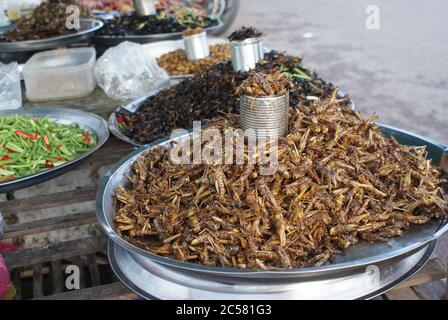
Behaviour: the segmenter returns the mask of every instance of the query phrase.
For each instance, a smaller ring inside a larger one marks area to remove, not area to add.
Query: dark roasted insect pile
[[[231,61],[213,65],[203,70],[191,79],[186,80],[147,99],[137,112],[133,113],[123,109],[117,112],[116,116],[120,123],[122,132],[132,139],[141,143],[149,143],[159,138],[169,135],[174,128],[192,128],[192,121],[216,118],[221,112],[230,113],[238,111],[238,96],[234,91],[250,73],[240,73],[233,70]],[[304,101],[310,96],[325,97],[329,96],[334,88],[331,83],[327,83],[318,77],[317,73],[312,73],[302,66],[300,57],[289,56],[273,51],[265,55],[265,59],[259,62],[254,72],[262,72],[267,74],[279,71],[280,67],[288,70],[299,69],[307,76],[305,80],[303,76],[292,76],[293,87],[290,91],[290,105],[294,106],[300,101]],[[348,97],[344,102],[348,104]]]
[[[338,252],[363,239],[370,241],[383,241],[399,235],[413,224],[423,224],[434,218],[446,216],[448,208],[446,195],[440,186],[440,172],[425,157],[425,147],[402,146],[392,138],[385,138],[373,121],[376,117],[365,118],[360,114],[342,106],[333,94],[330,98],[316,102],[312,107],[300,105],[290,111],[290,134],[278,140],[278,169],[274,175],[260,175],[260,167],[254,164],[228,165],[215,164],[177,165],[170,160],[170,150],[160,147],[146,153],[133,164],[128,185],[116,189],[117,213],[114,219],[123,237],[128,241],[155,254],[182,261],[205,265],[249,269],[296,268],[326,263]],[[234,124],[236,115],[231,115],[223,127]]]
[[[252,27],[244,27],[243,25],[243,27],[238,30],[237,30],[231,34],[228,38],[231,41],[241,41],[245,40],[249,38],[254,38],[261,37],[262,33],[254,28]]]
[[[135,13],[119,16],[111,20],[106,20],[103,28],[98,31],[99,35],[117,36],[134,35],[145,35],[169,33],[182,32],[190,28],[206,28],[214,26],[218,24],[218,20],[212,17],[206,15],[201,11],[191,8],[182,8],[180,9],[172,9],[168,10],[164,9],[158,9],[158,14],[142,17],[135,14]]]
[[[236,93],[240,95],[246,95],[255,97],[278,96],[284,95],[289,87],[293,88],[293,83],[289,81],[285,73],[274,73],[268,74],[258,73],[254,73],[242,82],[238,88],[236,89]]]
[[[69,15],[66,10],[68,5],[76,5],[80,10],[80,18],[91,18],[91,10],[84,6],[79,5],[73,0],[47,0],[40,5],[28,16],[23,18],[18,21],[16,27],[12,30],[1,35],[0,37],[0,41],[11,42],[16,41],[37,40],[66,35],[77,32],[77,29],[67,29],[66,24],[67,18]]]

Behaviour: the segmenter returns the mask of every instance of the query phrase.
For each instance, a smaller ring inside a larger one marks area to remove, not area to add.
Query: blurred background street
[[[357,108],[366,114],[378,113],[382,122],[421,134],[447,144],[448,140],[448,90],[448,20],[446,16],[448,1],[436,0],[291,0],[242,0],[239,15],[231,30],[243,25],[256,27],[266,34],[265,45],[269,48],[283,51],[304,57],[304,64],[318,72],[323,79],[333,82],[356,101]],[[367,16],[365,12],[368,5],[377,5],[380,10],[380,30],[369,30],[364,26]]]

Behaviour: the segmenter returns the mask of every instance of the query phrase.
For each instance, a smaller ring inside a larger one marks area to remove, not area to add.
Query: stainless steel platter
[[[144,44],[143,47],[148,56],[156,59],[164,54],[180,49],[185,49],[183,39],[177,40],[171,40],[161,41],[150,43]],[[228,43],[228,40],[224,38],[208,38],[208,42],[209,46],[220,44],[224,44]],[[169,77],[172,79],[177,80],[181,80],[192,77],[194,74],[186,74],[182,75],[175,75]]]
[[[157,91],[152,93],[147,96],[136,99],[126,103],[118,107],[111,113],[109,117],[108,122],[109,129],[114,136],[123,141],[131,144],[138,147],[144,146],[145,144],[135,141],[123,134],[119,129],[116,114],[120,109],[125,109],[133,113],[136,112],[145,101],[147,99],[152,96],[157,94],[160,91]],[[350,100],[349,106],[352,110],[356,108],[354,100]],[[342,98],[346,95],[342,91],[338,91],[338,96]],[[171,80],[171,85],[175,85],[176,81]]]
[[[127,181],[126,176],[130,170],[131,166],[142,154],[158,145],[167,146],[173,141],[168,138],[164,138],[134,151],[118,162],[111,170],[106,173],[101,182],[98,190],[96,202],[97,217],[103,229],[110,239],[133,255],[154,261],[167,266],[181,270],[187,270],[206,275],[218,275],[222,277],[259,279],[298,278],[336,274],[357,268],[397,258],[401,259],[414,253],[439,237],[448,230],[448,219],[433,220],[423,225],[414,225],[401,236],[392,239],[387,242],[379,242],[371,243],[364,241],[360,241],[335,257],[332,262],[321,266],[308,267],[299,269],[281,270],[244,270],[229,268],[213,268],[179,261],[153,254],[141,249],[126,241],[120,236],[112,219],[116,213],[114,193],[117,185],[126,185]],[[448,148],[441,144],[417,135],[391,127],[379,124],[386,136],[392,135],[401,143],[408,145],[427,146],[428,156],[436,164],[443,164],[447,159]],[[175,138],[180,141],[189,138],[189,133]]]
[[[106,121],[102,118],[96,115],[86,112],[74,109],[58,108],[52,108],[37,107],[26,109],[0,111],[0,117],[11,115],[17,115],[40,118],[45,117],[62,124],[76,124],[81,128],[90,132],[96,136],[97,140],[97,144],[89,150],[75,158],[56,167],[12,180],[0,183],[0,193],[10,192],[46,181],[56,177],[70,170],[82,160],[86,159],[101,147],[107,140],[109,136],[109,132]]]
[[[431,242],[411,255],[402,259],[393,259],[381,262],[367,267],[348,270],[335,276],[334,275],[314,277],[302,279],[279,279],[265,278],[256,280],[236,278],[224,278],[218,275],[205,276],[189,271],[177,270],[143,257],[134,255],[109,239],[108,250],[109,262],[114,272],[121,281],[137,294],[147,299],[183,299],[232,300],[247,300],[308,299],[369,299],[389,290],[413,275],[423,267],[430,257],[436,245],[436,241]]]
[[[80,25],[81,29],[77,32],[72,34],[61,36],[44,39],[36,40],[21,41],[9,42],[0,42],[0,53],[9,53],[14,54],[20,52],[36,51],[54,48],[89,39],[93,34],[93,33],[99,29],[103,26],[103,22],[99,20],[91,19],[80,19]]]
[[[107,47],[114,46],[124,41],[129,41],[143,44],[144,43],[148,43],[165,40],[169,40],[180,39],[182,36],[182,32],[176,32],[172,33],[155,34],[143,35],[129,35],[121,36],[99,35],[97,34],[92,37],[93,42],[97,45]],[[216,31],[223,27],[222,21],[217,17],[218,24],[203,29],[207,31]]]

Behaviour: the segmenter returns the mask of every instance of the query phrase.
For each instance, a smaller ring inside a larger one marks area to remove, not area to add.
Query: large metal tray
[[[366,268],[361,268],[355,271],[351,270],[342,274],[302,279],[262,279],[255,281],[238,278],[231,279],[218,276],[205,276],[196,274],[192,272],[176,270],[144,258],[138,258],[109,239],[108,250],[109,263],[114,272],[123,283],[136,293],[146,299],[173,299],[244,300],[254,299],[261,300],[286,299],[370,299],[387,291],[409,278],[421,269],[429,259],[435,248],[436,241],[431,242],[420,250],[406,258],[388,260]]]
[[[50,108],[38,107],[36,108],[14,110],[8,110],[0,111],[0,117],[11,115],[17,115],[40,118],[45,117],[62,124],[76,124],[81,128],[87,130],[96,136],[97,140],[97,144],[88,151],[65,163],[56,167],[29,175],[12,180],[0,183],[0,193],[10,192],[44,182],[60,175],[70,170],[82,160],[86,159],[101,147],[107,140],[109,136],[109,132],[106,121],[102,118],[96,115],[86,112],[74,109],[58,108]]]
[[[131,144],[138,147],[144,146],[145,144],[135,141],[123,134],[119,129],[116,114],[120,109],[125,109],[133,113],[136,112],[145,101],[148,98],[159,93],[159,91],[155,91],[147,96],[136,99],[119,106],[115,109],[113,113],[111,113],[108,119],[108,123],[109,129],[113,135],[124,142]],[[354,100],[350,100],[349,105],[350,109],[355,109],[356,107]],[[339,90],[337,96],[341,98],[345,96],[345,93]],[[176,82],[171,81],[171,85],[175,85]]]
[[[93,34],[97,30],[103,26],[103,22],[99,20],[91,19],[80,19],[80,25],[81,29],[77,32],[72,34],[61,36],[44,39],[36,40],[21,41],[9,42],[0,42],[0,53],[13,53],[44,50],[47,49],[54,48],[89,39]]]
[[[148,43],[165,40],[171,40],[180,39],[182,36],[182,32],[175,32],[173,33],[154,34],[144,35],[129,35],[121,36],[99,35],[97,34],[92,37],[92,41],[97,45],[107,47],[114,46],[124,41],[129,41],[143,44]],[[214,31],[218,30],[223,27],[222,21],[217,17],[218,24],[203,29],[206,31]]]
[[[182,262],[150,253],[124,240],[117,231],[113,218],[116,213],[115,199],[114,195],[116,187],[120,185],[126,185],[127,181],[126,177],[132,165],[142,154],[158,145],[167,146],[172,142],[168,137],[139,148],[122,159],[110,170],[106,173],[101,182],[97,193],[96,204],[97,217],[103,229],[110,239],[134,255],[143,257],[174,268],[189,270],[206,274],[217,274],[227,277],[262,278],[291,278],[315,276],[325,274],[332,274],[359,267],[377,263],[398,257],[404,257],[422,248],[430,242],[435,240],[448,230],[448,219],[433,220],[423,225],[414,225],[401,236],[392,239],[387,242],[380,242],[370,243],[366,241],[360,241],[335,257],[332,262],[321,266],[308,267],[299,269],[281,270],[243,270],[231,268],[209,267],[190,263]],[[388,126],[379,124],[385,134],[394,136],[400,143],[408,145],[427,146],[428,156],[435,164],[448,165],[448,148],[441,144],[420,136]],[[175,138],[180,141],[188,138],[188,134]]]

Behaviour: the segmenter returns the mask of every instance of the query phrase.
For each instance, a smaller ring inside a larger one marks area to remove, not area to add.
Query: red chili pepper
[[[118,124],[122,124],[124,121],[123,117],[119,116],[121,117],[118,117],[117,120]]]
[[[58,161],[64,161],[64,158],[60,157],[55,157],[54,159]]]
[[[7,152],[11,154],[14,153],[15,153],[15,151],[8,149],[7,148]]]
[[[47,135],[43,135],[42,137],[45,144],[46,149],[48,150],[50,147],[50,143],[49,139]]]
[[[89,143],[89,131],[86,131],[85,133],[84,142],[86,145]]]
[[[14,177],[2,177],[4,178],[0,178],[0,182],[1,182],[12,180],[16,178]]]
[[[35,140],[33,141],[37,140],[38,136],[38,132],[34,132],[32,140]]]
[[[58,144],[56,146],[57,149],[61,149],[62,147],[62,145]]]
[[[16,130],[15,133],[20,136],[27,139],[31,140],[35,140],[34,139],[33,135],[26,133],[20,130]]]
[[[2,157],[1,160],[2,161],[10,160],[10,157],[6,155]]]

